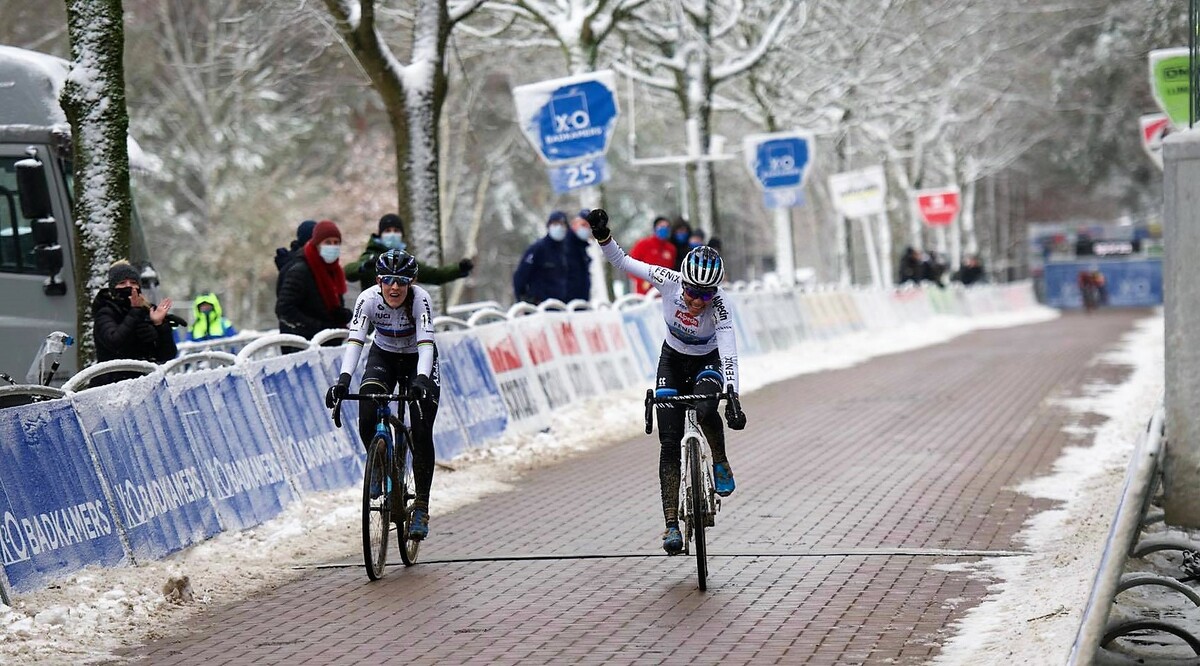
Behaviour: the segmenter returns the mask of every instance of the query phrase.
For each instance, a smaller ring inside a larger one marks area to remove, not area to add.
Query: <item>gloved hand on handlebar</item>
[[[345,398],[349,391],[348,390],[351,380],[351,375],[347,373],[342,373],[337,382],[327,390],[325,401],[328,408],[332,409],[337,402]]]
[[[747,421],[745,413],[741,409],[735,393],[734,399],[727,402],[725,408],[725,419],[727,424],[730,429],[739,431],[745,429]]]
[[[591,229],[593,237],[598,241],[602,243],[607,242],[611,235],[608,226],[608,216],[605,210],[600,208],[596,208],[591,210],[587,215],[586,219]]]
[[[419,374],[414,377],[411,386],[411,390],[415,399],[420,400],[424,400],[429,398],[435,394],[437,387],[431,378],[423,374]]]

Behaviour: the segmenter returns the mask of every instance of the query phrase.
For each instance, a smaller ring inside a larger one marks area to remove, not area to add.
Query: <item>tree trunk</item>
[[[122,0],[66,0],[69,34],[73,63],[62,93],[61,104],[72,128],[74,177],[76,187],[73,213],[77,232],[75,236],[75,255],[79,260],[76,276],[80,368],[94,360],[95,348],[91,301],[100,289],[107,287],[107,271],[111,263],[128,255],[129,247],[131,205],[128,150],[128,115],[126,105],[123,63],[124,36]]]

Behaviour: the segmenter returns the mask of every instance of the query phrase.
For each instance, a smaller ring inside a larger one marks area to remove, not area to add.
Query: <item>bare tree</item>
[[[124,30],[121,0],[67,0],[68,31],[73,62],[60,101],[72,129],[74,180],[78,187],[74,201],[75,254],[80,264],[75,272],[80,343],[78,354],[81,367],[95,358],[94,325],[90,304],[97,292],[107,286],[107,269],[113,261],[127,256],[129,248],[131,202],[127,140],[129,120],[126,106],[123,68]]]
[[[439,188],[439,123],[447,89],[445,58],[448,40],[454,25],[482,5],[485,0],[464,0],[454,3],[443,0],[417,0],[407,18],[412,26],[408,64],[401,62],[383,37],[376,20],[375,0],[324,0],[329,12],[335,19],[338,32],[382,99],[393,132],[395,153],[404,177],[397,178],[397,206],[401,217],[409,221],[412,240],[417,257],[423,262],[442,264]]]
[[[769,3],[770,13],[761,13],[741,2],[719,5],[710,0],[681,0],[666,8],[660,5],[648,7],[637,14],[639,20],[630,22],[629,35],[637,54],[618,64],[620,69],[645,84],[669,92],[675,96],[689,130],[689,152],[698,156],[709,154],[712,138],[712,115],[716,88],[723,83],[746,73],[760,63],[775,44],[782,27],[801,3],[797,0]],[[687,164],[689,187],[689,209],[696,211],[700,227],[709,233],[720,234],[714,173],[708,160],[698,159]],[[735,29],[742,21],[763,20],[764,27],[757,41],[748,48],[733,39],[739,36]]]

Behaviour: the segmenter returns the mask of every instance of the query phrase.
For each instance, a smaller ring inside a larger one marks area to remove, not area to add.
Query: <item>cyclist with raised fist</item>
[[[375,335],[358,393],[388,394],[400,381],[418,393],[419,413],[410,414],[413,439],[413,472],[415,483],[415,500],[409,537],[414,540],[424,539],[428,535],[429,497],[435,465],[432,433],[440,395],[438,356],[435,344],[431,302],[428,292],[414,282],[418,272],[416,258],[402,250],[392,249],[381,254],[376,261],[376,284],[360,294],[356,302],[337,383],[328,389],[325,401],[330,408],[348,394],[352,373],[357,367],[370,325],[374,325]],[[359,433],[364,444],[370,442],[375,432],[377,415],[376,409],[359,409]]]
[[[663,315],[668,333],[661,350],[655,387],[656,395],[713,394],[715,398],[696,405],[699,423],[712,451],[716,492],[724,498],[734,491],[735,483],[727,455],[722,422],[717,412],[715,396],[726,386],[736,394],[739,385],[736,337],[731,306],[720,286],[724,278],[723,262],[718,252],[710,247],[695,247],[685,256],[678,271],[645,263],[629,257],[611,237],[606,210],[594,208],[586,219],[607,260],[618,270],[648,283],[661,293]],[[683,541],[678,522],[678,507],[684,410],[659,404],[656,408],[659,422],[661,498],[666,526],[662,546],[668,554],[682,553]],[[729,401],[726,406],[725,419],[731,429],[740,430],[746,426],[746,416]]]

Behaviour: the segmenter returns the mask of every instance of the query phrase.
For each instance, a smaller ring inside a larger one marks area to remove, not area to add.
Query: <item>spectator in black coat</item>
[[[567,215],[561,211],[553,211],[547,221],[547,234],[529,246],[523,255],[513,277],[513,288],[517,300],[535,304],[551,298],[567,302],[571,296],[572,274],[577,280],[580,273],[586,273],[588,267],[586,261],[581,262],[581,257],[586,259],[586,253],[570,252]]]
[[[313,220],[305,220],[297,227],[296,237],[290,244],[289,248],[277,248],[274,260],[278,270],[276,293],[277,299],[285,270],[291,262],[302,256],[304,246],[311,237],[317,222]]]
[[[907,246],[904,251],[899,263],[899,269],[898,284],[902,285],[908,282],[918,285],[923,277],[923,270],[920,252],[911,246]]]
[[[168,320],[171,301],[168,297],[156,306],[142,296],[139,271],[126,260],[118,260],[108,269],[108,288],[100,290],[92,304],[97,360],[102,362],[119,359],[143,360],[161,364],[176,357],[177,351],[171,324]],[[92,382],[91,386],[102,385],[140,376],[137,372],[107,374]]]
[[[340,264],[341,232],[333,221],[323,220],[315,225],[312,237],[303,247],[301,257],[287,265],[282,278],[276,306],[280,332],[298,335],[310,340],[321,330],[346,327],[352,314],[344,306],[343,299],[347,289],[346,277]]]
[[[590,227],[586,220],[589,209],[582,209],[570,224],[571,231],[565,241],[568,255],[567,292],[567,298],[564,302],[577,299],[586,301],[590,301],[591,295],[591,282],[590,265],[591,259],[588,255],[589,242],[592,237]]]
[[[672,225],[670,241],[676,246],[676,253],[674,270],[678,271],[682,265],[684,259],[690,250],[689,241],[692,234],[692,230],[689,223],[685,220],[680,218]]]
[[[978,257],[974,255],[968,255],[954,278],[965,286],[968,286],[983,281],[984,275],[983,269],[980,261]]]

